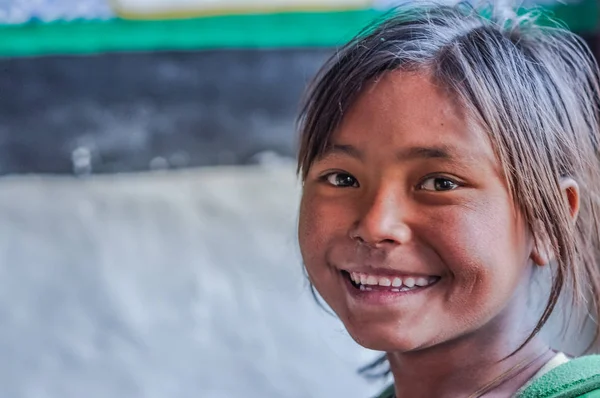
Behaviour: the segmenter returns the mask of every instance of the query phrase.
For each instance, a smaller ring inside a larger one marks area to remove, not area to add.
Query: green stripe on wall
[[[317,13],[291,13],[252,15],[231,15],[181,20],[135,21],[117,19],[108,21],[84,21],[68,23],[34,24],[0,27],[0,56],[27,56],[56,53],[63,54],[79,54],[112,51],[142,51],[229,48],[255,48],[329,46],[339,45],[351,37],[358,29],[377,15],[375,11],[349,11],[336,13],[329,12]]]
[[[362,27],[378,15],[376,10],[334,12],[315,12],[219,16],[184,20],[134,21],[118,19],[106,21],[90,21],[43,23],[32,23],[14,26],[0,26],[0,57],[15,57],[54,54],[85,54],[102,52],[129,51],[193,50],[224,48],[330,47],[340,45],[350,38]],[[572,30],[579,32],[589,32],[597,29],[600,12],[598,4],[595,0],[586,0],[578,6],[560,6],[554,9],[556,17],[565,21]]]

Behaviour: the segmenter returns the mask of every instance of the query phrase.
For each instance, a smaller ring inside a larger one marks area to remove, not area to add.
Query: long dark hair
[[[388,71],[398,70],[425,71],[454,94],[473,119],[486,129],[502,167],[511,194],[539,245],[547,245],[554,256],[551,288],[545,308],[535,327],[521,347],[528,343],[548,321],[563,291],[570,293],[574,304],[584,304],[596,326],[595,344],[600,334],[598,326],[600,285],[600,162],[598,153],[600,96],[598,67],[590,50],[577,35],[557,26],[540,26],[536,21],[540,15],[532,12],[519,16],[509,10],[477,9],[462,3],[455,6],[413,4],[395,10],[365,29],[327,61],[310,87],[299,119],[300,141],[298,172],[303,180],[314,161],[327,147],[332,134],[365,85]],[[566,176],[576,179],[581,189],[580,214],[574,225],[559,187],[560,179]],[[386,374],[384,356],[361,370],[366,374]]]

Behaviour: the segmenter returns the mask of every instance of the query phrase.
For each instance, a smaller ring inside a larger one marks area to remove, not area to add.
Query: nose
[[[359,212],[359,217],[351,228],[350,233],[351,238],[360,242],[376,248],[390,248],[408,243],[412,238],[412,230],[406,222],[407,208],[406,200],[402,198],[402,194],[391,190],[380,189],[379,191],[364,201]]]

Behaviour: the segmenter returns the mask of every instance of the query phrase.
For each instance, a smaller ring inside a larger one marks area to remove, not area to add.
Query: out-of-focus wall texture
[[[382,388],[382,382],[366,382],[355,371],[375,356],[352,342],[338,321],[314,304],[305,280],[296,244],[295,229],[299,187],[294,172],[295,135],[294,122],[301,93],[324,59],[369,20],[396,2],[356,0],[298,1],[186,0],[11,0],[0,3],[0,228],[0,272],[4,286],[0,291],[0,397],[20,398],[141,397],[250,398],[261,397],[369,397]],[[598,48],[598,5],[594,0],[544,4]],[[565,342],[576,352],[579,342]]]

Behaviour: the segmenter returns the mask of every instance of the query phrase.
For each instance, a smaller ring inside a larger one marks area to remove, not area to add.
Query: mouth
[[[440,276],[407,275],[389,276],[383,276],[340,270],[341,273],[352,293],[356,295],[374,294],[390,296],[403,295],[409,293],[416,293],[430,288],[439,282],[441,278]]]

